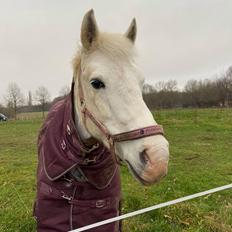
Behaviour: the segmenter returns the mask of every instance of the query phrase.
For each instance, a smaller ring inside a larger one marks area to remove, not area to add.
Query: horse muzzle
[[[147,147],[144,151],[140,153],[140,164],[141,164],[139,169],[132,166],[128,160],[125,161],[128,165],[132,173],[136,178],[140,182],[145,185],[150,185],[154,184],[158,182],[164,177],[166,176],[168,171],[169,151],[168,146],[160,147],[157,148],[156,146],[149,146],[151,147]]]
[[[144,165],[144,169],[141,171],[140,176],[142,183],[146,185],[150,185],[160,181],[161,179],[167,175],[168,170],[169,152],[168,147],[164,147],[156,148],[155,146],[146,148],[140,155],[142,161],[143,160]]]

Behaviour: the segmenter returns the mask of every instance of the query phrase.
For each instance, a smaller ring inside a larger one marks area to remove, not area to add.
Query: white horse
[[[86,139],[94,137],[103,142],[106,146],[110,148],[109,142],[102,132],[95,124],[91,118],[82,116],[82,106],[80,95],[80,87],[85,100],[84,104],[94,116],[106,129],[108,133],[112,135],[134,130],[140,128],[148,127],[157,124],[145,103],[142,96],[142,90],[144,82],[144,78],[142,74],[138,69],[136,63],[136,52],[134,43],[136,38],[137,28],[135,19],[134,18],[125,34],[116,34],[100,32],[95,19],[93,10],[90,10],[85,16],[82,23],[81,34],[81,38],[82,46],[74,59],[74,74],[75,88],[74,86],[76,125],[82,139]],[[118,142],[115,143],[115,150],[120,159],[126,162],[133,175],[142,183],[148,185],[152,184],[158,181],[167,174],[169,155],[169,146],[167,141],[162,134],[149,136],[133,140]]]
[[[82,23],[81,36],[82,46],[74,59],[74,76],[71,93],[65,99],[58,102],[52,107],[40,132],[38,143],[39,159],[37,175],[37,195],[34,207],[34,214],[37,219],[37,232],[66,231],[81,227],[102,220],[119,215],[121,196],[119,166],[113,161],[120,159],[126,163],[134,176],[142,183],[148,185],[155,183],[167,174],[169,154],[168,143],[163,136],[163,129],[155,121],[142,98],[142,91],[144,80],[136,65],[134,44],[136,36],[136,23],[134,19],[125,35],[104,33],[99,31],[95,20],[93,10],[90,10],[85,16]],[[91,230],[95,232],[112,231],[121,231],[119,223],[113,223]]]

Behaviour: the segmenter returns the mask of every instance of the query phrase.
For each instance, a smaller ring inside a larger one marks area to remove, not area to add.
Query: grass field
[[[232,109],[218,109],[184,110],[165,110],[154,112],[156,120],[164,126],[170,145],[171,156],[168,175],[160,184],[150,187],[144,187],[135,181],[126,168],[122,166],[123,194],[124,198],[123,209],[124,213],[170,200],[183,196],[206,190],[226,184],[232,183]],[[35,119],[12,121],[5,123],[0,123],[0,231],[24,232],[35,231],[35,223],[32,217],[32,208],[35,192],[35,173],[37,160],[36,149],[36,141],[38,130],[43,121]],[[178,231],[191,232],[232,232],[232,190],[227,190],[187,202],[168,207],[126,220],[123,223],[125,232],[161,232]]]
[[[17,119],[20,120],[37,120],[40,119],[38,118],[43,119],[43,113],[41,112],[27,112],[25,113],[21,113],[17,114]],[[44,116],[45,115],[46,118],[47,112],[45,112]]]

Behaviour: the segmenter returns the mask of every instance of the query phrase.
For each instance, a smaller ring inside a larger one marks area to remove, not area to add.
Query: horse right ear
[[[83,19],[81,29],[81,41],[84,48],[89,49],[90,49],[94,42],[96,42],[98,37],[99,32],[98,29],[97,24],[95,18],[93,9],[92,9],[86,13]]]
[[[137,27],[136,20],[134,17],[128,29],[125,34],[126,37],[133,43],[135,42],[137,33]]]

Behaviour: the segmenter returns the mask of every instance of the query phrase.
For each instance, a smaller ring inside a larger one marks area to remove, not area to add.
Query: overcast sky
[[[33,93],[39,85],[47,86],[53,98],[57,95],[62,87],[71,83],[72,74],[71,61],[80,37],[80,27],[83,16],[89,9],[93,8],[100,30],[116,32],[125,32],[132,18],[136,16],[138,28],[138,34],[136,43],[139,53],[141,65],[148,83],[153,83],[162,80],[176,79],[181,87],[189,79],[212,78],[214,73],[219,73],[227,67],[232,64],[232,0],[226,0],[119,0],[115,1],[111,0],[92,1],[88,0],[18,0],[0,0],[0,103],[10,81],[16,82],[26,95],[30,89]]]

